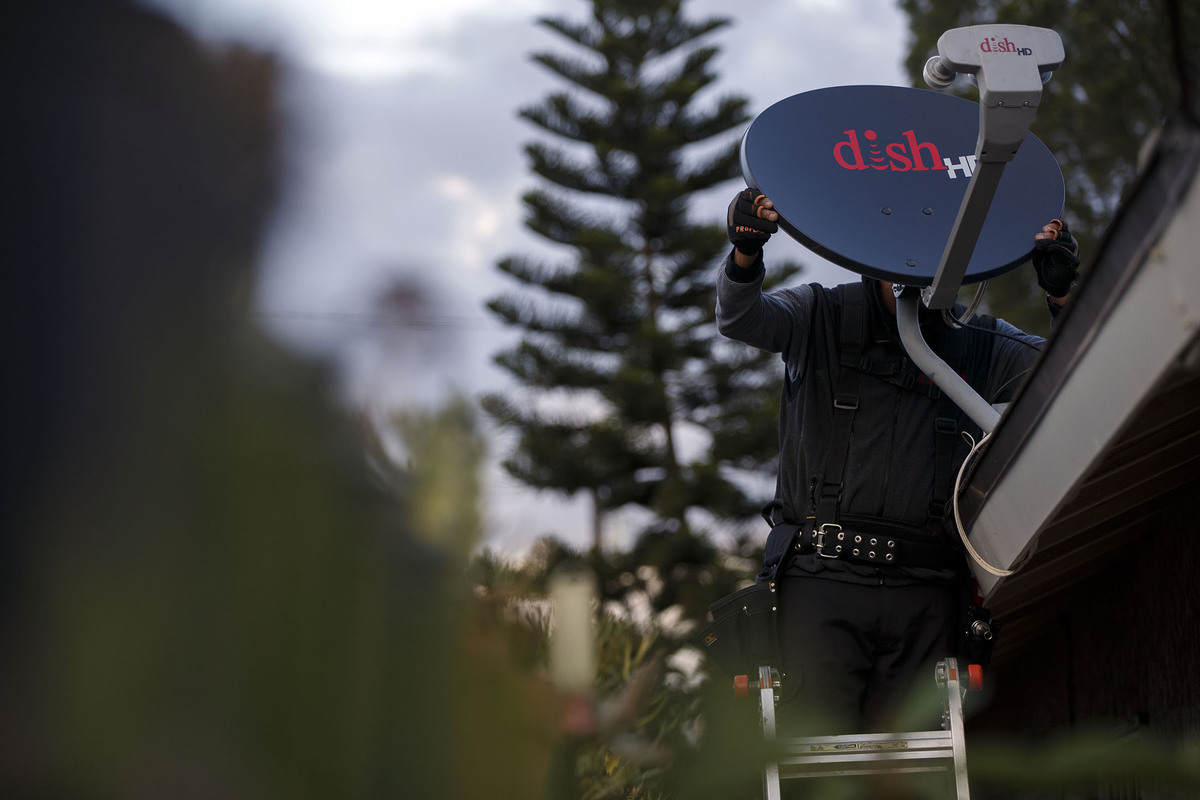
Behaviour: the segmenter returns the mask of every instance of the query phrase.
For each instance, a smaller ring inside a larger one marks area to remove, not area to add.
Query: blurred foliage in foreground
[[[671,615],[638,616],[636,602],[620,603],[606,599],[597,625],[598,673],[595,688],[607,731],[557,748],[547,800],[576,800],[580,798],[758,798],[763,766],[773,756],[759,729],[757,699],[735,700],[728,677],[717,673],[699,679],[706,667],[679,656],[687,647],[670,645],[679,617]],[[987,693],[967,695],[968,762],[973,792],[990,799],[1103,797],[1190,798],[1200,789],[1200,735],[1184,741],[1157,738],[1153,731],[1097,726],[1069,730],[1042,741],[970,734],[970,710],[987,703]],[[575,553],[548,538],[526,560],[510,563],[485,552],[473,561],[471,577],[479,596],[495,607],[507,607],[510,639],[531,665],[545,664],[549,613],[545,592],[547,578],[558,564],[571,563],[602,564],[606,559],[593,553]],[[823,779],[806,782],[803,797],[815,799],[944,798],[945,780],[942,775],[917,773],[836,780]],[[901,731],[937,729],[943,694],[931,676],[902,706],[892,729]]]
[[[571,554],[551,542],[519,565],[474,553],[480,526],[478,469],[482,447],[469,406],[453,401],[438,412],[397,416],[398,458],[331,403],[328,376],[280,351],[250,325],[246,287],[275,191],[271,61],[239,50],[210,54],[163,20],[115,0],[51,0],[22,7],[9,54],[25,67],[5,160],[3,248],[12,272],[3,315],[13,391],[6,393],[0,672],[0,796],[30,798],[538,798],[550,784],[553,797],[753,797],[764,752],[751,706],[734,706],[722,680],[701,680],[687,661],[679,610],[746,572],[741,558],[666,539],[626,555]],[[545,671],[549,620],[542,582],[549,569],[572,555],[591,562],[602,588],[597,694],[605,711],[604,737],[572,742],[559,735],[564,708]],[[1032,760],[1018,749],[1021,778]]]
[[[7,55],[22,67],[5,159],[4,214],[6,366],[3,530],[3,648],[0,652],[0,797],[456,798],[527,797],[540,795],[554,729],[553,696],[528,666],[509,661],[510,644],[471,595],[464,575],[479,526],[477,471],[482,447],[463,404],[396,423],[407,449],[398,470],[368,470],[362,425],[334,407],[329,376],[275,348],[251,323],[249,287],[263,229],[273,207],[278,183],[273,61],[242,49],[208,52],[163,18],[116,0],[50,0],[20,6]]]

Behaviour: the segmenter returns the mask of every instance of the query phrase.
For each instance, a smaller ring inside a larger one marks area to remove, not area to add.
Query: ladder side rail
[[[769,666],[759,666],[760,711],[766,748],[773,750],[777,747],[776,730],[776,682]],[[763,800],[782,800],[779,763],[774,758],[764,767],[763,784]]]
[[[967,772],[964,728],[962,707],[963,691],[959,679],[957,659],[949,657],[946,661],[947,678],[946,685],[949,723],[953,744],[954,766],[954,776],[957,800],[969,800],[970,795]]]

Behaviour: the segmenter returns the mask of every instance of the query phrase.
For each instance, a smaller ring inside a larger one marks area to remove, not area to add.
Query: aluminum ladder
[[[936,665],[935,676],[937,685],[944,690],[942,730],[899,733],[856,734],[789,738],[776,738],[776,710],[780,687],[779,672],[769,667],[760,667],[758,681],[752,682],[744,675],[735,677],[735,693],[745,697],[753,687],[758,689],[764,737],[778,760],[766,764],[763,780],[763,800],[782,800],[781,782],[827,777],[914,773],[944,773],[946,780],[946,797],[969,800],[962,703],[966,690],[980,688],[982,672],[978,665],[970,665],[965,675],[961,674],[956,659],[948,658]]]

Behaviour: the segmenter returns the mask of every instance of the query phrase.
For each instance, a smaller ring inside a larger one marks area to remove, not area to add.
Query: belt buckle
[[[842,548],[840,544],[836,546],[834,553],[826,553],[825,548],[826,542],[831,534],[836,534],[836,537],[839,541],[844,538],[841,525],[834,523],[825,523],[820,526],[815,535],[815,547],[817,554],[821,557],[835,559],[840,557]]]

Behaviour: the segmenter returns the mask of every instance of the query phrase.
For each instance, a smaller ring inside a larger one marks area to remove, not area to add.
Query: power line
[[[414,330],[481,329],[494,327],[496,325],[483,317],[440,315],[419,315],[405,316],[348,312],[287,311],[269,311],[254,313],[255,318],[325,323],[363,328]]]

